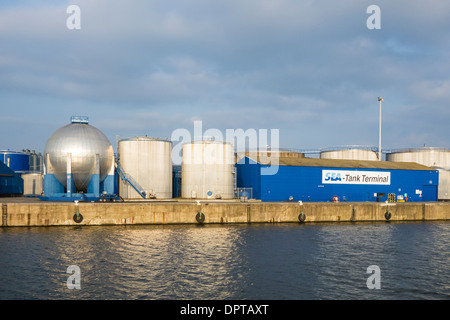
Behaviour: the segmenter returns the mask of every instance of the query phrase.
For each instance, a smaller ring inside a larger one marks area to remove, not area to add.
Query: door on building
[[[436,185],[425,185],[423,186],[422,195],[422,201],[437,201],[438,190]]]

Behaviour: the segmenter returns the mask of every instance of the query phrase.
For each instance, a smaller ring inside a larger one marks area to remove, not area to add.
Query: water
[[[449,248],[450,238],[450,224],[446,222],[391,223],[291,224],[193,225],[159,226],[117,226],[6,228],[0,229],[0,299],[89,299],[232,300],[362,299],[435,299],[448,300],[450,296]],[[69,289],[67,267],[76,264],[81,270],[81,289]],[[368,289],[366,280],[372,275],[366,271],[371,264],[380,267],[380,289]]]

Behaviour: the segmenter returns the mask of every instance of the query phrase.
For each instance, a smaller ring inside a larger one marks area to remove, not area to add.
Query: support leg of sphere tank
[[[82,198],[85,200],[83,201],[89,202],[89,201],[85,195],[84,192],[81,192]]]

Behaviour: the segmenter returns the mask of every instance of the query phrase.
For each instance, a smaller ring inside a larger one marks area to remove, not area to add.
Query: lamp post
[[[381,143],[381,106],[383,99],[384,98],[378,97],[378,101],[380,102],[379,121],[379,142],[378,155],[379,161],[382,161]]]

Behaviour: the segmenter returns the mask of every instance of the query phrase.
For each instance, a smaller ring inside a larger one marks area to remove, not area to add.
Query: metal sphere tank
[[[62,127],[54,132],[50,137],[45,145],[44,156],[48,173],[53,173],[58,181],[65,187],[67,187],[67,167],[68,155],[71,154],[71,169],[77,191],[86,192],[89,183],[96,169],[96,154],[99,158],[100,176],[100,183],[104,180],[114,164],[114,153],[113,148],[107,137],[101,131],[87,123],[87,120],[72,119],[72,123]]]

